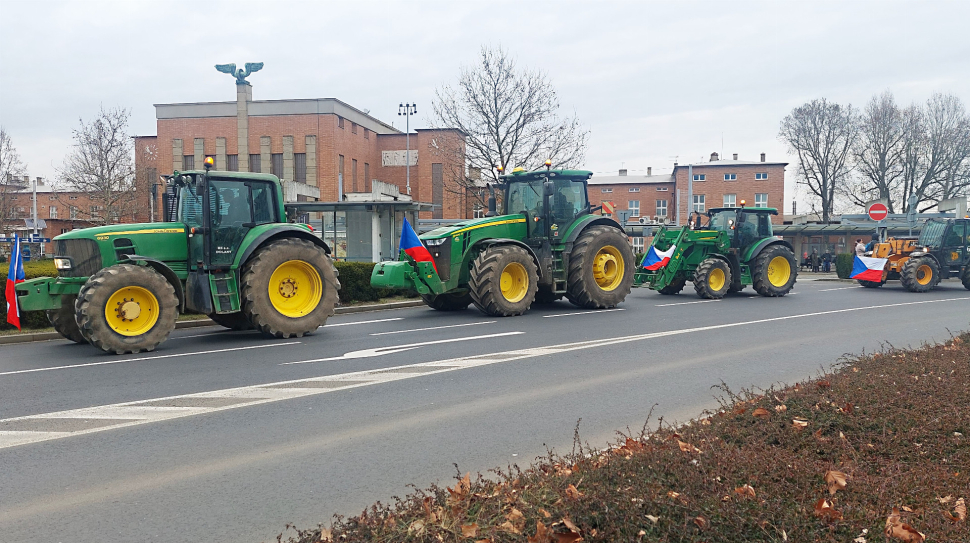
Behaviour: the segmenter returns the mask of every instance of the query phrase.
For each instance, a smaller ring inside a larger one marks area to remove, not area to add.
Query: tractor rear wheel
[[[869,288],[878,288],[884,285],[886,281],[874,281],[858,280],[858,282],[862,287]]]
[[[961,279],[963,286],[968,290],[970,290],[970,266],[967,266],[965,270]]]
[[[336,270],[324,249],[307,240],[290,238],[275,241],[259,249],[244,267],[241,277],[242,312],[255,328],[266,335],[280,338],[301,337],[324,325],[328,317],[333,315],[340,287]]]
[[[677,278],[664,287],[658,290],[659,293],[665,295],[674,295],[680,293],[686,285],[686,278]]]
[[[601,309],[614,307],[625,300],[626,296],[631,292],[636,264],[634,255],[627,237],[616,228],[605,226],[592,226],[585,230],[577,239],[570,254],[566,297],[574,306],[590,309]]]
[[[473,301],[468,291],[463,293],[453,294],[446,293],[439,295],[421,295],[422,300],[430,307],[436,310],[443,311],[458,311],[466,309]]]
[[[219,325],[234,331],[248,330],[252,330],[253,326],[242,312],[235,312],[237,313],[221,314],[213,313],[208,315],[209,318]]]
[[[178,314],[178,300],[173,287],[163,276],[151,268],[129,264],[120,264],[105,268],[90,277],[79,292],[75,306],[75,316],[80,333],[89,343],[105,351],[120,354],[154,350],[156,346],[167,338],[174,328]]]
[[[797,275],[797,264],[793,253],[786,247],[782,245],[773,245],[768,247],[755,257],[752,269],[753,288],[762,296],[769,297],[777,297],[784,296],[790,292],[796,281]]]
[[[512,316],[524,314],[531,306],[537,293],[538,275],[536,266],[530,254],[523,248],[511,244],[486,248],[473,262],[469,280],[470,295],[475,305],[484,313],[491,316]]]
[[[940,275],[938,263],[932,258],[926,257],[908,258],[901,270],[901,281],[903,286],[908,290],[912,292],[926,292],[933,289],[940,281]]]
[[[696,293],[702,298],[711,299],[720,299],[726,294],[732,281],[732,275],[729,264],[725,261],[718,258],[708,258],[701,262],[695,270],[693,282]]]
[[[56,331],[65,338],[77,343],[87,343],[87,341],[80,332],[75,315],[75,308],[76,296],[64,296],[62,299],[62,305],[60,309],[54,310],[47,310],[46,314],[50,322]]]

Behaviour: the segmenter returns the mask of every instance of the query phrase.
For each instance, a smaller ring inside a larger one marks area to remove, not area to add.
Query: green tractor
[[[547,169],[530,172],[518,170],[500,177],[506,215],[496,216],[495,188],[490,186],[489,210],[486,217],[432,230],[419,238],[435,262],[418,262],[401,251],[401,261],[379,263],[372,272],[371,283],[375,287],[415,289],[429,307],[444,311],[463,310],[473,303],[489,316],[511,316],[524,314],[535,303],[551,303],[564,297],[578,307],[593,309],[615,307],[631,292],[635,265],[631,244],[619,224],[610,218],[594,214],[587,195],[587,181],[593,173],[580,170],[551,170]]]
[[[731,292],[740,292],[750,284],[761,296],[772,297],[785,296],[792,288],[797,278],[797,267],[793,249],[789,243],[773,235],[770,217],[779,213],[774,208],[745,208],[743,200],[741,208],[712,208],[706,215],[708,221],[706,225],[701,225],[702,214],[693,214],[694,222],[677,229],[661,229],[653,239],[654,254],[665,254],[670,260],[658,262],[638,269],[635,280],[636,286],[645,286],[664,294],[678,294],[690,280],[697,294],[702,298],[719,299]]]
[[[88,342],[102,350],[120,354],[154,350],[174,329],[178,313],[188,311],[209,315],[216,323],[234,330],[255,329],[274,338],[300,337],[321,327],[334,312],[339,284],[328,246],[312,233],[308,225],[286,223],[281,184],[276,175],[209,171],[211,157],[204,171],[177,172],[167,180],[162,223],[122,224],[76,230],[55,237],[55,263],[59,277],[31,279],[16,286],[21,310],[45,310],[53,326],[61,335],[78,343]]]

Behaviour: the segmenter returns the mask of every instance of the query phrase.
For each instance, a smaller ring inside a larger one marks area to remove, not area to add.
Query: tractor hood
[[[89,239],[106,240],[117,236],[124,237],[145,234],[184,234],[185,228],[182,223],[133,223],[131,224],[120,224],[86,228],[72,231],[56,236],[53,241],[73,239]]]
[[[438,228],[419,236],[422,241],[443,238],[476,230],[487,227],[506,225],[510,226],[521,223],[523,230],[525,225],[525,217],[521,214],[505,215],[464,221],[454,225]]]

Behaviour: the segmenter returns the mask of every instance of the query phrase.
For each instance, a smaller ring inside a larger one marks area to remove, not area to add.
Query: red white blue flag
[[[648,251],[641,264],[641,267],[651,271],[665,267],[669,262],[677,246],[673,245],[665,251],[657,251],[656,246],[650,246]]]
[[[885,266],[888,259],[882,258],[878,258],[864,257],[856,255],[854,258],[853,268],[850,277],[853,279],[876,282],[881,282]]]
[[[437,273],[437,270],[432,255],[422,243],[405,217],[403,221],[401,238],[400,243],[400,249],[417,262],[430,262]]]
[[[22,259],[20,237],[15,233],[5,291],[7,318],[7,322],[19,329],[21,328],[19,306],[15,290],[15,285],[24,281],[25,276]]]

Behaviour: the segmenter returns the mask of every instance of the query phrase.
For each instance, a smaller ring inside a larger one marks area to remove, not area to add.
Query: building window
[[[94,205],[90,206],[90,215],[94,218],[99,217],[102,210],[103,210],[102,206],[101,206]]]
[[[632,243],[633,249],[635,253],[644,253],[644,237],[632,237]]]
[[[734,181],[738,178],[736,173],[727,173],[725,174],[724,175],[724,180],[727,181]]]
[[[57,197],[56,196],[52,194],[53,195],[49,195],[49,200],[53,201],[57,199]]]
[[[49,218],[52,219],[56,219],[58,218],[57,213],[57,207],[55,206],[50,206],[49,209]]]
[[[706,210],[705,194],[694,194],[693,197],[693,201],[692,205],[693,207],[693,211],[699,213],[704,213]]]
[[[227,155],[227,171],[239,171],[238,164],[238,154],[233,154],[231,155]]]
[[[656,200],[656,215],[659,217],[667,217],[668,213],[667,212],[667,207],[668,201],[665,199],[661,200]]]
[[[249,171],[252,172],[257,173],[261,172],[261,154],[249,154]]]
[[[295,181],[301,183],[306,183],[306,177],[307,173],[306,168],[306,153],[294,153],[294,173]]]
[[[736,194],[725,194],[723,197],[723,207],[733,208],[736,207]]]
[[[638,187],[630,187],[628,191],[632,193],[636,193],[640,192],[640,188]]]
[[[657,186],[656,191],[662,192],[666,192],[670,190],[669,189],[668,187],[658,187]]]
[[[603,193],[612,193],[614,189],[610,188],[602,188],[601,191]]]
[[[338,121],[338,128],[344,129],[344,118],[343,118],[339,116],[337,117]]]
[[[370,140],[369,135],[370,133],[369,129],[365,128],[364,129],[364,139]]]
[[[60,233],[63,234],[68,232],[70,230],[67,228],[61,228]]]
[[[357,159],[352,159],[352,165],[351,172],[353,192],[358,192],[358,182],[357,178],[358,168],[358,163]]]
[[[631,217],[638,217],[640,214],[640,200],[629,200],[628,203],[628,209],[631,213],[630,212]]]
[[[758,180],[765,180],[769,177],[767,177],[767,173],[756,173],[755,175],[755,179]]]
[[[352,134],[357,134],[358,132],[358,126],[356,123],[352,123]]]
[[[365,192],[371,192],[371,185],[370,170],[369,163],[364,163],[364,188]]]
[[[283,157],[282,153],[275,153],[271,155],[271,173],[276,176],[282,179],[283,175]]]
[[[473,210],[473,219],[485,218],[486,211],[483,205],[479,203],[475,203]]]
[[[768,207],[768,193],[755,193],[755,207]]]
[[[694,174],[693,177],[693,181],[705,181],[706,179],[706,174]]]
[[[183,170],[194,170],[195,168],[194,159],[194,155],[183,155]]]
[[[78,196],[73,196],[73,195],[68,198],[71,200],[77,200],[78,198]]]
[[[69,207],[70,213],[70,219],[72,220],[76,220],[77,218],[78,210],[77,206],[71,206]]]

